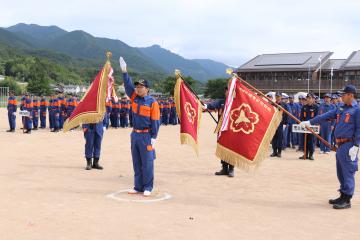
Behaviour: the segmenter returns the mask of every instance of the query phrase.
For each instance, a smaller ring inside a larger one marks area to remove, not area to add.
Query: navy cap
[[[289,97],[290,99],[294,99],[294,95],[290,94]]]
[[[340,95],[344,92],[340,91],[337,91],[335,93],[338,95]]]
[[[146,88],[150,88],[150,86],[149,82],[145,79],[140,79],[134,82],[134,84],[135,86],[139,84],[140,84],[146,87]]]
[[[330,93],[326,93],[324,96],[324,98],[327,97],[331,98],[332,97]]]
[[[275,96],[279,96],[282,97],[282,94],[280,92],[276,92],[275,95]]]
[[[306,98],[311,97],[311,98],[315,98],[315,95],[312,93],[308,93],[306,96]]]
[[[356,87],[354,85],[348,84],[350,85],[346,85],[343,90],[342,93],[349,93],[356,94]]]

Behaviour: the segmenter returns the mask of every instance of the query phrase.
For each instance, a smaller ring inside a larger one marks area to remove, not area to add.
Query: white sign
[[[19,115],[22,116],[30,116],[30,112],[26,110],[21,110],[20,112],[19,110]]]
[[[293,124],[292,127],[292,132],[299,133],[312,133],[304,127],[302,127],[298,124]],[[320,126],[316,125],[312,125],[308,127],[313,130],[315,133],[319,134],[320,130]]]

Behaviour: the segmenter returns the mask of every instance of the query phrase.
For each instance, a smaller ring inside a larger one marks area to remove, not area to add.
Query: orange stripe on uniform
[[[139,113],[139,115],[146,117],[150,117],[151,109],[150,107],[146,106],[140,106]]]
[[[130,100],[132,103],[137,95],[135,91],[134,91],[130,99]]]
[[[347,112],[344,120],[345,123],[348,123],[350,119],[350,114],[348,113]]]
[[[132,104],[132,111],[135,113],[137,113],[137,110],[138,104],[134,102]]]
[[[150,115],[151,120],[160,120],[160,110],[158,102],[153,102],[151,106],[151,117]]]

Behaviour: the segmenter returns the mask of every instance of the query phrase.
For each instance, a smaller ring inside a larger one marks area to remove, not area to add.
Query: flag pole
[[[180,77],[183,81],[184,83],[188,88],[195,96],[199,101],[202,105],[202,106],[206,106],[205,105],[198,96],[197,92],[191,88],[191,87],[185,80],[182,76],[179,70],[176,70],[175,72],[176,76]],[[217,125],[218,123],[218,122],[212,114],[207,108],[206,110],[210,115],[215,122]]]
[[[236,72],[232,72],[232,74],[236,75],[240,80],[243,83],[257,93],[268,100],[271,104],[275,106],[279,109],[281,110],[298,123],[300,123],[302,122],[280,105],[275,102],[260,91],[249,83],[242,79]],[[332,150],[335,151],[337,150],[336,146],[334,146],[332,145],[316,133],[310,128],[306,126],[305,126],[308,131],[309,131],[317,138],[328,147]]]

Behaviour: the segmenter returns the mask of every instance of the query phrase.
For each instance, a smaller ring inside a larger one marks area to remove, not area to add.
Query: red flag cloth
[[[281,120],[282,114],[264,98],[257,95],[245,86],[240,79],[237,78],[232,92],[229,92],[226,102],[231,102],[228,109],[227,119],[222,118],[217,129],[226,129],[219,132],[216,154],[219,158],[235,166],[246,169],[252,165],[258,165],[267,156],[270,142]],[[232,101],[227,101],[232,97]]]
[[[106,100],[107,96],[108,88],[109,79],[112,78],[112,70],[111,65],[109,59],[102,69],[97,75],[95,79],[87,91],[78,105],[74,110],[70,117],[65,121],[63,128],[64,133],[69,130],[82,124],[91,123],[96,123],[100,122],[103,118],[106,111]]]
[[[180,120],[180,138],[181,144],[187,144],[193,147],[198,156],[198,135],[201,117],[202,110],[200,101],[197,98],[186,85],[184,81],[180,75],[177,75],[177,80],[174,91],[174,98],[176,106],[176,110]]]

